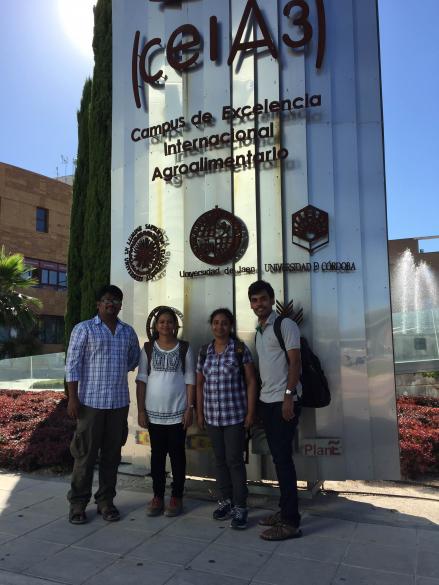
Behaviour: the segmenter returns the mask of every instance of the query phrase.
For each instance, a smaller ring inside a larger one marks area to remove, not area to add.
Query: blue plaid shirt
[[[209,344],[204,365],[202,362],[201,351],[198,356],[197,372],[202,373],[205,379],[203,391],[204,399],[204,416],[207,423],[214,426],[224,426],[238,424],[242,422],[247,414],[247,390],[242,374],[238,359],[235,353],[235,342],[231,338],[225,350],[222,354],[216,354],[213,342]],[[253,361],[249,349],[245,345],[242,361],[243,365]]]
[[[98,409],[111,409],[123,407],[129,405],[129,395],[127,377],[127,373],[135,368],[138,364],[140,350],[137,336],[133,328],[118,319],[114,336],[97,314],[93,319],[81,322],[74,327],[71,336],[67,354],[66,367],[66,382],[79,381],[78,397],[81,404]]]

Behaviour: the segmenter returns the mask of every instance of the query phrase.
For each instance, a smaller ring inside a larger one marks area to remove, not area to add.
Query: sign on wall
[[[387,260],[387,246],[376,0],[174,0],[121,0],[113,4],[112,280],[123,286],[125,296],[123,318],[133,324],[140,336],[145,336],[145,321],[156,306],[167,304],[181,312],[181,333],[196,349],[210,338],[207,320],[211,311],[225,305],[235,312],[240,337],[253,347],[255,319],[248,305],[247,288],[258,277],[271,282],[281,307],[292,301],[303,318],[301,328],[320,357],[330,382],[333,398],[329,408],[303,412],[296,451],[299,474],[302,479],[398,478],[399,468]],[[269,457],[251,455],[249,477],[275,476]],[[210,469],[205,449],[192,449],[188,464],[197,474]],[[335,437],[341,446],[336,457],[327,457],[326,437]],[[127,450],[134,459],[144,455],[134,444]]]

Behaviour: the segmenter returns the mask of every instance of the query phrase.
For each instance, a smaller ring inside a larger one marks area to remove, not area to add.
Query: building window
[[[65,289],[67,286],[67,278],[66,265],[62,264],[29,258],[25,258],[25,264],[32,268],[32,277],[38,280],[38,286],[48,286],[59,289]]]
[[[42,343],[47,344],[62,344],[64,341],[64,318],[59,316],[53,316],[43,315],[40,319],[40,332],[39,337]]]
[[[47,209],[43,208],[37,207],[36,212],[36,231],[40,232],[44,232],[47,233],[48,231],[48,217],[49,213]]]

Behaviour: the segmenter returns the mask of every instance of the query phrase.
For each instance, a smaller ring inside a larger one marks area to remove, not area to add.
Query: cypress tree
[[[93,46],[95,62],[91,95],[89,122],[89,177],[84,222],[84,240],[82,252],[83,273],[81,287],[81,320],[90,318],[96,313],[95,290],[101,286],[109,283],[110,273],[111,224],[110,220],[111,198],[111,147],[112,85],[112,27],[111,0],[98,0],[94,10],[94,33]]]
[[[81,283],[83,276],[82,254],[83,242],[83,230],[86,200],[89,178],[89,112],[92,88],[92,79],[87,79],[84,85],[80,107],[77,113],[78,129],[78,142],[77,161],[73,185],[70,231],[70,239],[68,257],[68,277],[67,306],[65,320],[65,345],[67,348],[72,329],[81,319]]]

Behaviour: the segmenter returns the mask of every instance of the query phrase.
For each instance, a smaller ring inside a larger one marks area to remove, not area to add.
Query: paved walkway
[[[213,521],[211,515],[214,505],[203,492],[190,490],[185,500],[186,514],[177,518],[145,518],[145,503],[151,496],[144,480],[121,476],[117,503],[124,517],[119,523],[108,524],[96,515],[94,507],[89,505],[89,524],[74,527],[67,522],[66,478],[0,473],[0,585],[52,585],[56,583],[99,585],[258,585],[439,585],[439,493],[437,488],[393,483],[325,482],[325,491],[312,500],[302,500],[304,538],[277,543],[267,543],[259,538],[258,519],[276,506],[274,500],[263,496],[252,496],[249,528],[244,531],[233,531],[227,524]]]

